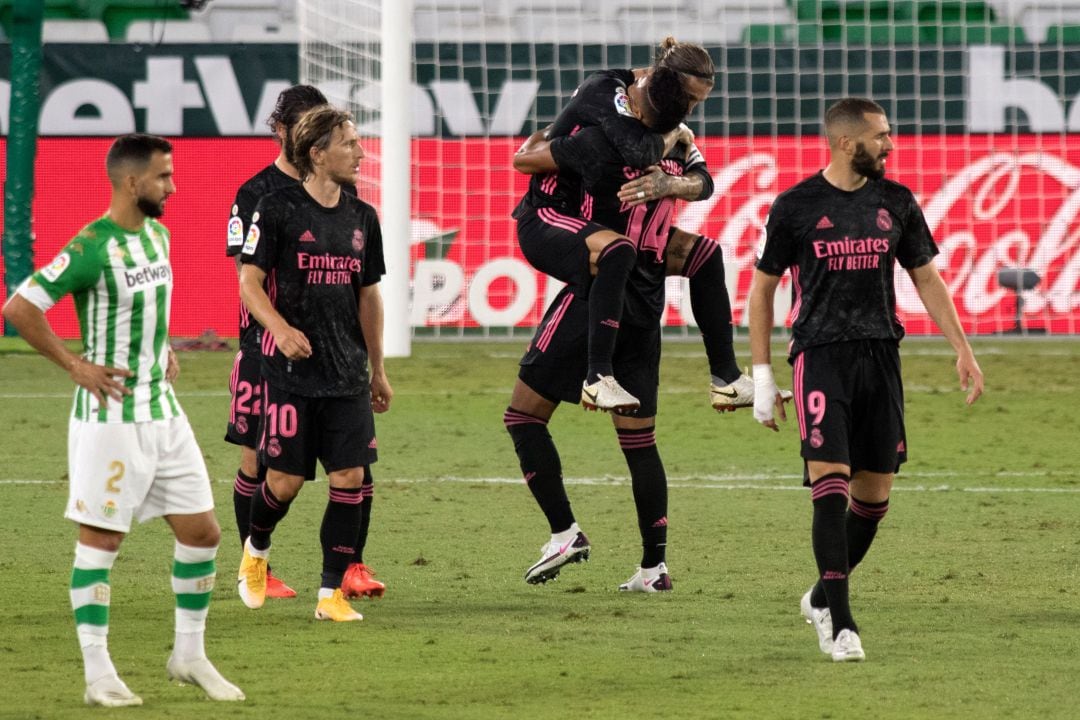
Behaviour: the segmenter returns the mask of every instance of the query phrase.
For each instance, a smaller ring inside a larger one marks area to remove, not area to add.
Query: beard
[[[877,157],[871,156],[862,143],[857,143],[856,150],[851,162],[852,169],[857,173],[869,179],[878,180],[884,177],[885,173],[885,169],[884,165],[879,166],[877,161],[883,159],[887,156],[887,152]]]
[[[155,202],[145,197],[139,197],[137,200],[137,208],[146,216],[152,218],[158,218],[162,216],[164,212],[164,200],[155,203]]]

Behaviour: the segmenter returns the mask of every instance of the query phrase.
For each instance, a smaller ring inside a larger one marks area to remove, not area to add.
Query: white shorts
[[[65,517],[78,523],[98,528],[127,533],[134,518],[141,522],[160,516],[196,514],[212,510],[214,506],[211,487],[205,463],[187,418],[182,417],[135,423],[101,423],[70,420],[68,441],[69,497]]]

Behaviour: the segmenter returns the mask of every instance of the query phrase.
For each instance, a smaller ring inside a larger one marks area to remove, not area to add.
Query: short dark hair
[[[715,79],[715,66],[709,53],[701,46],[691,43],[676,41],[673,36],[668,36],[659,45],[654,57],[654,67],[667,67],[677,72],[714,83]]]
[[[147,165],[155,152],[172,153],[172,146],[170,142],[159,136],[141,133],[131,133],[116,138],[109,150],[106,157],[106,169],[109,176],[114,182],[118,179],[122,167],[129,164],[133,164],[143,167]]]
[[[687,117],[690,101],[690,97],[685,88],[680,73],[664,66],[652,68],[645,90],[646,105],[644,115],[645,124],[655,132],[666,133],[676,128]]]
[[[302,180],[314,172],[314,167],[311,157],[312,148],[325,150],[329,146],[334,129],[353,120],[350,113],[327,104],[323,104],[310,109],[300,116],[291,132],[291,140],[293,148],[293,156],[291,160],[297,169]]]
[[[883,107],[877,103],[867,98],[855,97],[847,97],[839,100],[829,106],[824,115],[824,127],[831,140],[833,139],[832,129],[841,124],[860,125],[865,123],[865,114],[873,114],[888,115]]]
[[[298,84],[285,89],[279,95],[274,109],[266,121],[271,131],[275,131],[279,124],[284,130],[283,148],[287,159],[292,163],[291,133],[299,117],[308,110],[319,105],[327,104],[327,99],[321,91],[312,85]]]

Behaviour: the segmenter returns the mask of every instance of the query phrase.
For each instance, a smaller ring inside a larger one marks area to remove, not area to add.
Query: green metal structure
[[[43,13],[43,3],[39,0],[15,0],[13,8],[11,42],[10,125],[7,142],[7,164],[4,188],[4,229],[2,243],[6,289],[8,296],[33,270],[33,241],[32,204],[34,188],[34,171],[40,102],[39,83]],[[5,325],[5,335],[14,335],[14,329]]]

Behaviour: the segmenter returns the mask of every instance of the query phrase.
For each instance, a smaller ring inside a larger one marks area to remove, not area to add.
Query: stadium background
[[[943,252],[939,262],[969,333],[997,333],[1015,329],[1016,296],[997,282],[998,269],[1027,266],[1039,274],[1040,284],[1025,294],[1023,325],[1027,330],[1074,334],[1080,329],[1080,153],[1071,142],[1080,123],[1080,5],[1037,2],[927,2],[724,0],[611,4],[603,9],[570,1],[417,0],[414,13],[411,269],[413,301],[409,317],[415,336],[505,335],[534,325],[555,287],[520,259],[509,214],[526,183],[508,161],[523,136],[550,121],[584,75],[598,68],[648,64],[653,43],[668,33],[707,45],[718,67],[716,90],[689,119],[718,186],[712,201],[681,206],[676,224],[718,238],[724,247],[735,322],[741,324],[761,225],[773,196],[826,163],[817,121],[830,101],[846,94],[871,95],[888,108],[898,140],[889,175],[916,190]],[[137,129],[174,138],[178,189],[164,218],[174,235],[174,335],[191,337],[209,329],[224,337],[235,336],[236,278],[221,250],[234,189],[276,154],[263,122],[279,90],[301,78],[296,42],[300,24],[295,4],[278,0],[213,0],[203,12],[161,20],[161,0],[94,2],[48,0],[34,216],[36,267],[45,264],[82,224],[105,209],[108,195],[99,170],[110,136]],[[905,277],[900,277],[900,309],[912,333],[934,332]],[[362,196],[379,206],[378,140],[369,124]],[[678,334],[692,321],[679,281],[671,280],[667,324]],[[354,77],[344,91],[361,115],[378,103],[370,78]],[[9,56],[0,53],[0,131],[8,132]],[[78,335],[69,300],[55,317],[63,336]],[[98,43],[53,41],[89,38],[86,28],[102,26]],[[0,1],[0,22],[10,19],[10,0]],[[347,48],[349,39],[327,38],[327,48]]]

